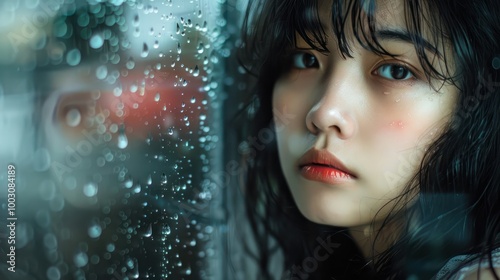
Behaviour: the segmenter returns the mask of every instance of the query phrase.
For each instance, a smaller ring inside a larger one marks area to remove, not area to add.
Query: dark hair
[[[340,244],[326,261],[316,263],[314,271],[294,279],[405,279],[411,275],[427,280],[435,275],[448,259],[458,254],[476,254],[481,259],[488,258],[492,268],[491,251],[500,246],[500,204],[499,200],[500,180],[500,58],[494,55],[500,55],[500,2],[493,0],[428,0],[424,1],[408,0],[403,3],[409,33],[419,35],[425,27],[431,30],[431,43],[440,48],[448,45],[452,51],[442,54],[446,67],[437,69],[416,35],[412,39],[427,77],[455,85],[459,90],[458,102],[453,117],[442,133],[425,152],[419,169],[401,196],[396,198],[397,204],[383,226],[390,225],[392,217],[404,215],[405,221],[396,244],[384,252],[372,264],[364,259],[345,228],[319,225],[309,221],[298,211],[279,166],[276,141],[269,142],[264,149],[247,149],[248,170],[245,190],[247,211],[259,248],[258,260],[263,278],[271,278],[269,264],[270,256],[277,250],[270,245],[270,237],[275,239],[285,258],[285,268],[293,271],[293,266],[301,266],[304,260],[311,256],[319,241]],[[245,128],[245,135],[255,136],[264,128],[272,128],[272,86],[284,71],[283,67],[289,49],[295,46],[297,33],[316,51],[327,52],[326,32],[321,26],[318,13],[318,0],[263,0],[250,2],[245,19],[242,50],[240,57],[242,65],[257,78],[249,104],[252,109],[252,119]],[[363,47],[377,54],[395,56],[384,49],[376,40],[374,12],[376,3],[372,0],[331,0],[331,21],[340,52],[346,59],[351,56],[349,42],[346,38],[346,28],[352,27],[355,37]],[[418,190],[417,202],[407,207],[400,207],[412,199],[413,190]],[[448,279],[459,267],[449,272]]]

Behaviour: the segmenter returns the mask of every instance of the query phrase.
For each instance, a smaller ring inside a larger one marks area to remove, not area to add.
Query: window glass
[[[0,231],[2,250],[1,279],[222,279],[221,229],[225,229],[221,177],[214,176],[221,165],[222,63],[227,55],[223,1],[136,0],[14,0],[0,2],[0,31],[3,38],[0,42],[0,178],[1,223],[13,223],[14,231],[4,227]],[[13,231],[14,258],[7,243]]]

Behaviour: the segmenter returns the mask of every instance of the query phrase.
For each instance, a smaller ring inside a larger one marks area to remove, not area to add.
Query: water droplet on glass
[[[114,88],[113,91],[113,95],[117,97],[121,96],[121,95],[123,91],[121,84],[120,84]]]
[[[107,77],[108,73],[108,70],[106,66],[104,65],[100,65],[102,66],[97,67],[96,72],[96,77],[101,80],[103,80]]]
[[[192,75],[193,73],[194,78],[195,77],[199,76],[200,71],[198,66],[196,65],[194,69]]]
[[[150,175],[148,175],[147,181],[147,185],[151,185],[152,183],[152,176]]]
[[[95,34],[91,37],[89,42],[90,46],[94,49],[97,49],[102,47],[104,42],[104,38],[103,38],[102,34],[98,33],[96,34]]]
[[[139,276],[138,268],[134,268],[134,270],[130,273],[130,277],[133,279],[138,279],[140,275]]]
[[[159,42],[160,41],[156,40],[155,39],[153,47],[154,49],[158,49],[159,47]]]
[[[109,243],[106,247],[106,250],[109,252],[113,252],[115,249],[115,245],[113,243]]]
[[[89,237],[93,238],[97,238],[101,235],[102,231],[102,229],[100,225],[95,224],[95,225],[90,226],[88,229],[88,233]]]
[[[83,252],[78,252],[80,253],[75,254],[73,259],[75,266],[80,268],[86,266],[88,262],[88,258],[87,254]]]
[[[129,269],[133,269],[135,266],[135,265],[134,261],[130,258],[128,258],[125,263],[126,263],[126,264]]]
[[[199,43],[199,45],[197,47],[197,51],[200,55],[201,54],[204,52],[204,45],[203,43]]]
[[[83,193],[88,197],[92,197],[96,195],[98,191],[98,187],[96,183],[92,182],[88,182],[90,183],[85,184],[83,188]]]
[[[133,58],[131,56],[126,63],[126,65],[127,69],[132,70],[135,66],[135,62]]]
[[[118,148],[123,149],[125,149],[128,145],[128,139],[124,132],[120,132],[118,136],[118,142],[117,144]]]
[[[56,267],[54,266],[52,266],[48,268],[46,274],[49,280],[57,280],[61,279],[61,274],[60,270]]]
[[[167,176],[164,172],[161,177],[161,184],[163,185],[167,184],[168,180],[167,182]]]
[[[143,43],[143,48],[141,54],[141,58],[142,56],[144,58],[148,56],[149,52],[149,51],[148,47],[146,43]]]
[[[166,240],[166,236],[169,235],[170,235],[171,231],[171,228],[167,225],[163,225],[165,226],[162,226],[162,231],[161,229],[162,236],[163,237],[161,237],[164,242]]]
[[[177,49],[177,53],[180,54],[181,54],[182,51],[180,42],[178,42]]]
[[[130,92],[134,93],[137,92],[138,89],[138,85],[134,83],[130,86]]]
[[[133,192],[137,194],[140,193],[142,188],[140,184],[138,184],[134,187]]]
[[[110,3],[116,6],[118,6],[122,5],[125,0],[111,0]]]
[[[160,93],[156,93],[154,99],[156,102],[160,101]]]
[[[144,237],[148,238],[152,236],[152,224],[149,224],[149,225],[145,233],[144,232]]]
[[[191,269],[192,268],[188,267],[185,272],[186,275],[191,275]]]
[[[178,23],[176,25],[176,34],[179,34],[180,32],[180,27]]]
[[[135,26],[139,26],[139,15],[137,14],[135,15],[134,16],[133,25]]]
[[[125,188],[126,188],[130,189],[133,185],[133,183],[132,179],[127,179],[124,183]]]
[[[71,66],[75,66],[79,64],[81,60],[81,54],[79,50],[77,49],[73,49],[69,51],[68,52],[66,55],[66,60],[67,64]]]

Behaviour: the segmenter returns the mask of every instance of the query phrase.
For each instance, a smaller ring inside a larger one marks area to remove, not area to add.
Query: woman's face
[[[351,43],[353,58],[344,59],[338,51],[336,40],[332,35],[328,39],[329,53],[325,55],[313,50],[299,36],[297,40],[297,52],[290,57],[291,67],[275,84],[272,101],[281,167],[296,203],[304,216],[315,223],[354,228],[370,224],[374,220],[381,220],[387,216],[392,206],[391,200],[399,195],[407,183],[417,171],[426,147],[442,130],[443,125],[450,119],[457,97],[457,88],[447,84],[431,87],[420,64],[413,44],[405,39],[405,23],[402,0],[378,1],[376,10],[378,37],[383,47],[391,53],[401,55],[396,58],[379,56],[361,47],[351,32],[347,31]],[[326,27],[331,21],[329,1],[322,1],[320,11],[326,11],[320,17]],[[329,34],[334,34],[331,28],[325,31]],[[436,67],[443,63],[436,60]]]

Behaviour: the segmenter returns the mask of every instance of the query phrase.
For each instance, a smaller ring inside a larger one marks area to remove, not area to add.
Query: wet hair
[[[429,0],[423,1],[409,0],[403,2],[407,29],[428,79],[453,84],[459,92],[456,108],[450,121],[444,128],[442,133],[425,151],[418,171],[395,202],[390,215],[385,219],[383,227],[389,227],[396,217],[403,217],[396,243],[372,260],[365,260],[345,228],[315,224],[302,216],[294,202],[279,165],[276,141],[271,141],[262,149],[247,148],[246,159],[247,167],[245,195],[248,214],[258,245],[259,253],[253,257],[258,261],[262,278],[271,279],[270,257],[279,249],[283,251],[285,268],[290,279],[406,279],[412,275],[418,279],[431,279],[449,259],[460,254],[476,254],[481,260],[488,259],[492,268],[491,251],[500,246],[500,72],[500,37],[500,2],[492,0]],[[243,44],[240,55],[241,63],[256,79],[248,102],[252,119],[244,126],[243,137],[256,136],[264,129],[273,129],[272,95],[274,83],[287,71],[288,57],[299,35],[314,49],[321,52],[339,52],[346,59],[352,58],[351,46],[354,42],[348,38],[347,30],[352,30],[355,39],[364,48],[382,56],[398,56],[384,49],[377,41],[375,11],[377,1],[363,0],[331,0],[331,23],[333,34],[328,34],[319,21],[318,2],[309,0],[258,0],[250,2],[244,24]],[[339,244],[326,260],[312,262],[314,250],[324,243]],[[441,50],[439,57],[444,63],[444,67],[435,67],[435,54],[429,53],[421,39],[424,30],[428,30],[427,38],[436,49]],[[327,50],[327,35],[337,41],[338,50]],[[448,272],[447,279],[458,271],[459,267]],[[278,248],[271,245],[274,238]],[[296,267],[303,267],[299,274]]]

